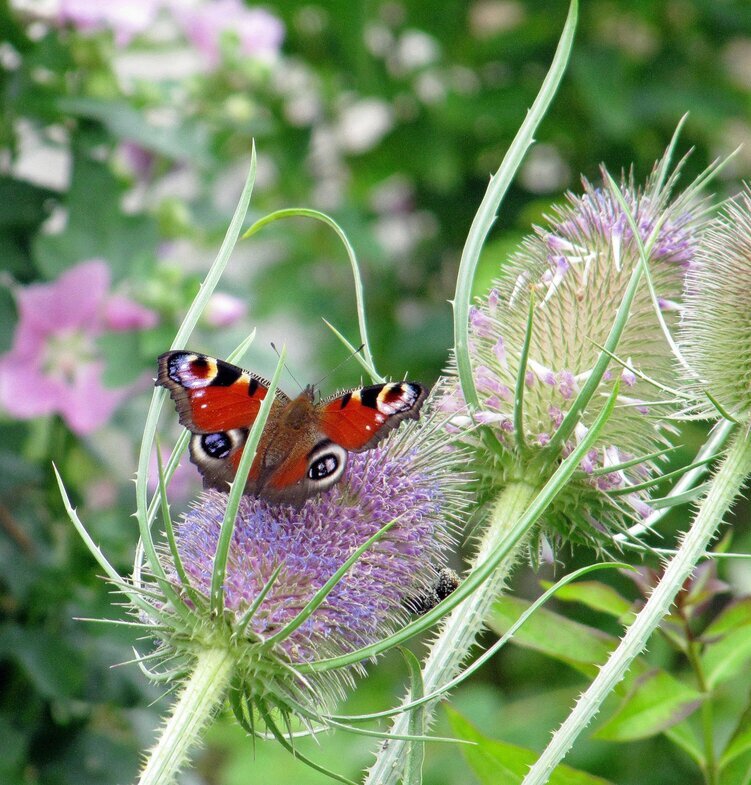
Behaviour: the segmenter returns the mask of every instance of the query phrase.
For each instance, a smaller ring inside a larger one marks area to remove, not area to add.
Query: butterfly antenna
[[[297,384],[301,391],[304,389],[297,379],[293,374],[285,362],[284,368],[295,383]],[[278,357],[281,357],[280,353],[277,348],[273,342],[271,342],[271,346],[274,351]]]
[[[327,373],[327,374],[314,384],[314,387],[319,387],[321,383],[327,379],[330,375],[334,373],[345,364],[350,361],[353,357],[362,351],[365,345],[363,342],[356,351],[354,351],[343,360],[336,366]]]

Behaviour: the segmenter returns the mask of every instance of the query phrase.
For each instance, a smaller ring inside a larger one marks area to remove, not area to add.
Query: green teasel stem
[[[458,673],[478,634],[483,629],[486,616],[493,602],[505,586],[506,579],[537,520],[574,472],[581,458],[594,442],[612,413],[619,387],[617,381],[607,403],[585,437],[560,465],[552,477],[546,477],[533,468],[522,470],[521,466],[496,499],[489,521],[482,534],[470,573],[464,583],[454,593],[458,599],[442,622],[439,632],[432,644],[423,668],[424,690],[426,694],[434,692]],[[365,785],[397,785],[404,763],[404,749],[400,742],[394,741],[383,747],[368,775]],[[409,713],[402,713],[393,723],[391,733],[402,734],[409,726]],[[433,704],[425,706],[425,723],[429,722]],[[483,581],[472,592],[470,588],[481,576]],[[436,608],[423,617],[429,618]],[[409,696],[403,703],[410,703]]]
[[[740,493],[751,471],[751,437],[747,432],[737,429],[726,455],[709,486],[707,494],[701,502],[691,527],[683,536],[680,546],[668,564],[661,580],[615,650],[588,689],[581,696],[571,713],[553,736],[552,740],[524,779],[523,785],[542,785],[547,782],[552,771],[564,757],[579,735],[597,713],[602,703],[624,676],[634,659],[643,651],[650,637],[670,608],[685,581],[692,573],[714,536],[724,516]]]
[[[231,680],[233,668],[233,659],[230,650],[213,648],[203,650],[198,654],[192,673],[184,685],[160,736],[158,743],[151,752],[138,781],[138,785],[168,785],[174,782],[179,771],[188,761],[190,751],[200,740],[205,729],[220,707]]]
[[[493,603],[505,587],[507,579],[527,539],[522,537],[481,588],[463,601],[445,618],[424,662],[422,673],[424,693],[432,693],[457,674],[484,624]],[[487,526],[480,541],[472,563],[473,568],[485,562],[505,544],[515,525],[540,490],[539,486],[520,479],[508,484],[502,491],[496,501]],[[382,748],[373,767],[369,771],[366,785],[395,785],[399,781],[406,756],[406,742],[391,738]],[[389,735],[403,735],[411,732],[411,711],[397,715],[389,731]],[[426,725],[432,710],[432,704],[423,707]],[[413,696],[408,695],[404,703],[410,703]]]

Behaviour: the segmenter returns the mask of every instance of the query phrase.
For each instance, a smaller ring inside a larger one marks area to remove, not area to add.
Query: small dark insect
[[[405,600],[404,605],[409,611],[418,615],[422,615],[430,610],[447,597],[460,585],[461,581],[457,573],[448,567],[443,567],[437,572],[435,580],[430,588],[417,596]]]

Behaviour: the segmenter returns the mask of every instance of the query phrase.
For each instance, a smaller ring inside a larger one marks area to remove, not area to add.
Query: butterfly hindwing
[[[374,385],[353,390],[322,402],[320,410],[321,429],[327,438],[349,451],[360,451],[372,448],[405,418],[418,419],[421,406],[428,392],[427,388],[417,383],[404,381]]]

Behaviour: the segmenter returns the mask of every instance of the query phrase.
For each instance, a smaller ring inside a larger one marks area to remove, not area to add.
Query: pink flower
[[[195,467],[190,464],[186,454],[177,467],[170,481],[167,485],[168,496],[172,503],[178,503],[186,501],[195,496],[200,489],[199,475]],[[154,448],[150,459],[148,479],[148,490],[153,493],[157,491],[159,486],[159,475],[156,448]],[[163,467],[166,467],[171,452],[165,448],[161,448],[160,452]]]
[[[210,298],[204,312],[203,317],[208,325],[215,328],[229,327],[245,316],[247,311],[247,305],[245,301],[232,295],[222,292],[215,292]]]
[[[244,55],[267,62],[273,61],[278,54],[284,35],[284,26],[278,18],[262,8],[248,8],[239,0],[216,0],[187,9],[174,3],[173,11],[186,36],[206,58],[210,67],[216,67],[220,61],[222,38],[226,35],[233,35],[237,37],[240,52]]]
[[[163,0],[130,0],[123,2],[100,0],[61,0],[59,8],[59,19],[61,23],[69,23],[82,32],[93,32],[101,30],[112,30],[117,46],[126,46],[132,38],[148,29],[156,19]]]
[[[120,295],[109,295],[110,273],[106,264],[99,259],[78,264],[65,272],[54,283],[30,285],[16,292],[19,317],[11,349],[0,358],[0,404],[17,419],[27,419],[58,412],[75,433],[86,434],[107,422],[114,410],[129,393],[131,388],[108,389],[103,386],[104,360],[98,355],[96,338],[106,331],[123,331],[153,327],[158,319],[155,313]]]

